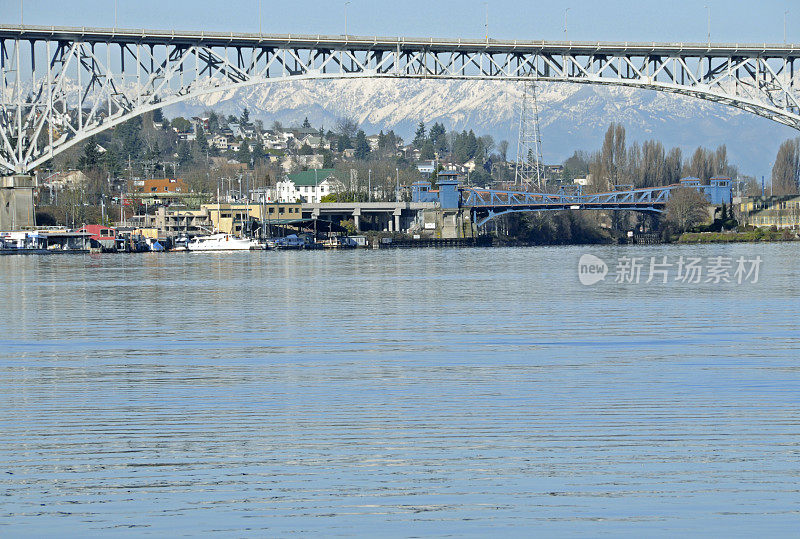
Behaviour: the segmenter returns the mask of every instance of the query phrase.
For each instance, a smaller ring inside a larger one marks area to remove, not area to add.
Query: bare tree
[[[800,179],[800,138],[783,141],[779,149],[772,171],[772,195],[790,195],[798,193],[798,182]]]
[[[339,117],[336,122],[336,132],[341,135],[345,136],[351,139],[354,138],[358,130],[359,126],[358,122],[354,118],[350,117]]]
[[[682,232],[694,226],[707,220],[708,216],[707,208],[708,202],[704,195],[700,193],[697,189],[690,187],[684,187],[672,190],[666,206],[667,212],[667,221],[680,231]]]
[[[603,145],[601,152],[602,174],[609,190],[615,184],[619,183],[621,173],[625,170],[626,156],[625,128],[620,124],[612,123],[609,127],[605,135]],[[600,181],[599,177],[594,181]]]
[[[503,161],[505,162],[507,161],[507,157],[509,145],[509,143],[507,140],[503,140],[497,145],[497,149]]]
[[[665,164],[666,170],[666,184],[671,184],[676,183],[681,179],[683,164],[682,152],[680,148],[676,147],[671,149],[666,158]]]

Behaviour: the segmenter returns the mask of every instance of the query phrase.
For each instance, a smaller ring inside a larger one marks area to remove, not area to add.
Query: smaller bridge
[[[715,177],[705,186],[698,178],[684,178],[678,183],[660,187],[619,189],[607,192],[583,194],[579,187],[578,192],[567,192],[561,191],[554,193],[500,190],[460,186],[452,173],[445,173],[440,176],[438,191],[431,191],[428,182],[418,182],[412,186],[412,199],[416,202],[438,202],[442,209],[466,208],[472,213],[474,223],[480,227],[490,220],[503,214],[520,212],[572,210],[626,210],[657,213],[663,212],[673,190],[683,188],[694,188],[703,194],[711,204],[731,203],[732,180],[725,177]]]
[[[462,188],[462,206],[471,207],[477,218],[476,224],[480,226],[497,216],[508,213],[530,211],[589,210],[630,210],[650,212],[661,212],[666,204],[671,190],[682,185],[678,184],[664,187],[641,189],[634,189],[591,194],[573,193],[545,193],[504,191],[470,188]]]

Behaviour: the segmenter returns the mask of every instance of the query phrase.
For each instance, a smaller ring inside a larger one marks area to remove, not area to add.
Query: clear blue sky
[[[438,1],[424,0],[392,1],[351,0],[347,9],[348,33],[363,35],[457,37],[476,38],[484,36],[485,10],[488,4],[490,36],[499,39],[563,39],[564,11],[568,6],[568,36],[576,40],[644,41],[705,41],[707,32],[707,4],[711,9],[711,36],[713,41],[782,42],[784,38],[784,12],[789,9],[787,31],[789,41],[800,43],[800,2],[785,0],[621,0],[593,1],[587,0],[549,1],[489,0]],[[228,0],[223,2],[202,0],[118,0],[118,26],[135,28],[216,30],[221,31],[259,31],[258,0]],[[263,33],[344,34],[344,2],[339,0],[276,1],[261,0]],[[113,26],[115,0],[23,0],[25,24],[80,26]],[[0,0],[0,22],[17,24],[20,20],[20,0]]]

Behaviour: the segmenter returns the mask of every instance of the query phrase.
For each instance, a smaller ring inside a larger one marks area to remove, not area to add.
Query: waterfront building
[[[735,200],[735,207],[738,214],[738,219],[741,224],[763,227],[783,229],[800,229],[800,195],[782,196],[738,197]]]
[[[238,235],[249,234],[252,230],[247,227],[259,226],[263,223],[274,225],[285,225],[302,220],[301,204],[299,202],[285,203],[277,202],[260,204],[255,202],[248,203],[214,204],[204,204],[201,208],[208,216],[208,221],[212,230],[222,233]]]
[[[310,203],[319,203],[324,196],[344,190],[344,184],[338,177],[335,169],[314,169],[287,175],[283,180],[277,182],[277,190],[278,202],[295,202],[302,201]]]
[[[158,229],[160,236],[165,238],[178,236],[184,234],[192,236],[202,234],[211,233],[211,228],[208,213],[203,209],[188,209],[171,210],[163,206],[159,206],[156,211],[154,223],[150,223],[149,218],[143,224],[143,228],[150,228],[154,224],[156,229]]]
[[[89,238],[93,244],[98,244],[101,248],[111,250],[116,248],[117,234],[114,228],[102,225],[91,224],[89,225],[85,225],[75,232],[89,234]]]
[[[193,236],[216,232],[239,235],[255,222],[278,225],[285,225],[302,219],[301,203],[288,203],[272,202],[263,204],[255,202],[248,203],[222,203],[204,204],[198,209],[188,209],[171,210],[162,206],[157,209],[154,222],[149,219],[141,225],[145,228],[153,226],[157,229],[159,238],[168,238],[183,235]]]

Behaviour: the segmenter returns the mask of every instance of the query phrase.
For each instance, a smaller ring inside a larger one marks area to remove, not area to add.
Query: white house
[[[371,135],[366,137],[366,139],[370,147],[371,152],[372,151],[376,151],[379,149],[380,137],[379,135]]]
[[[300,200],[311,203],[319,203],[324,196],[344,190],[344,184],[336,177],[334,169],[313,169],[288,175],[285,179],[277,182],[277,202],[295,202]]]
[[[227,150],[229,145],[228,142],[228,138],[220,134],[216,134],[208,140],[209,145],[216,148],[220,150]]]
[[[324,139],[316,135],[307,135],[297,142],[299,146],[307,145],[314,149],[324,148],[329,147],[329,143]]]

